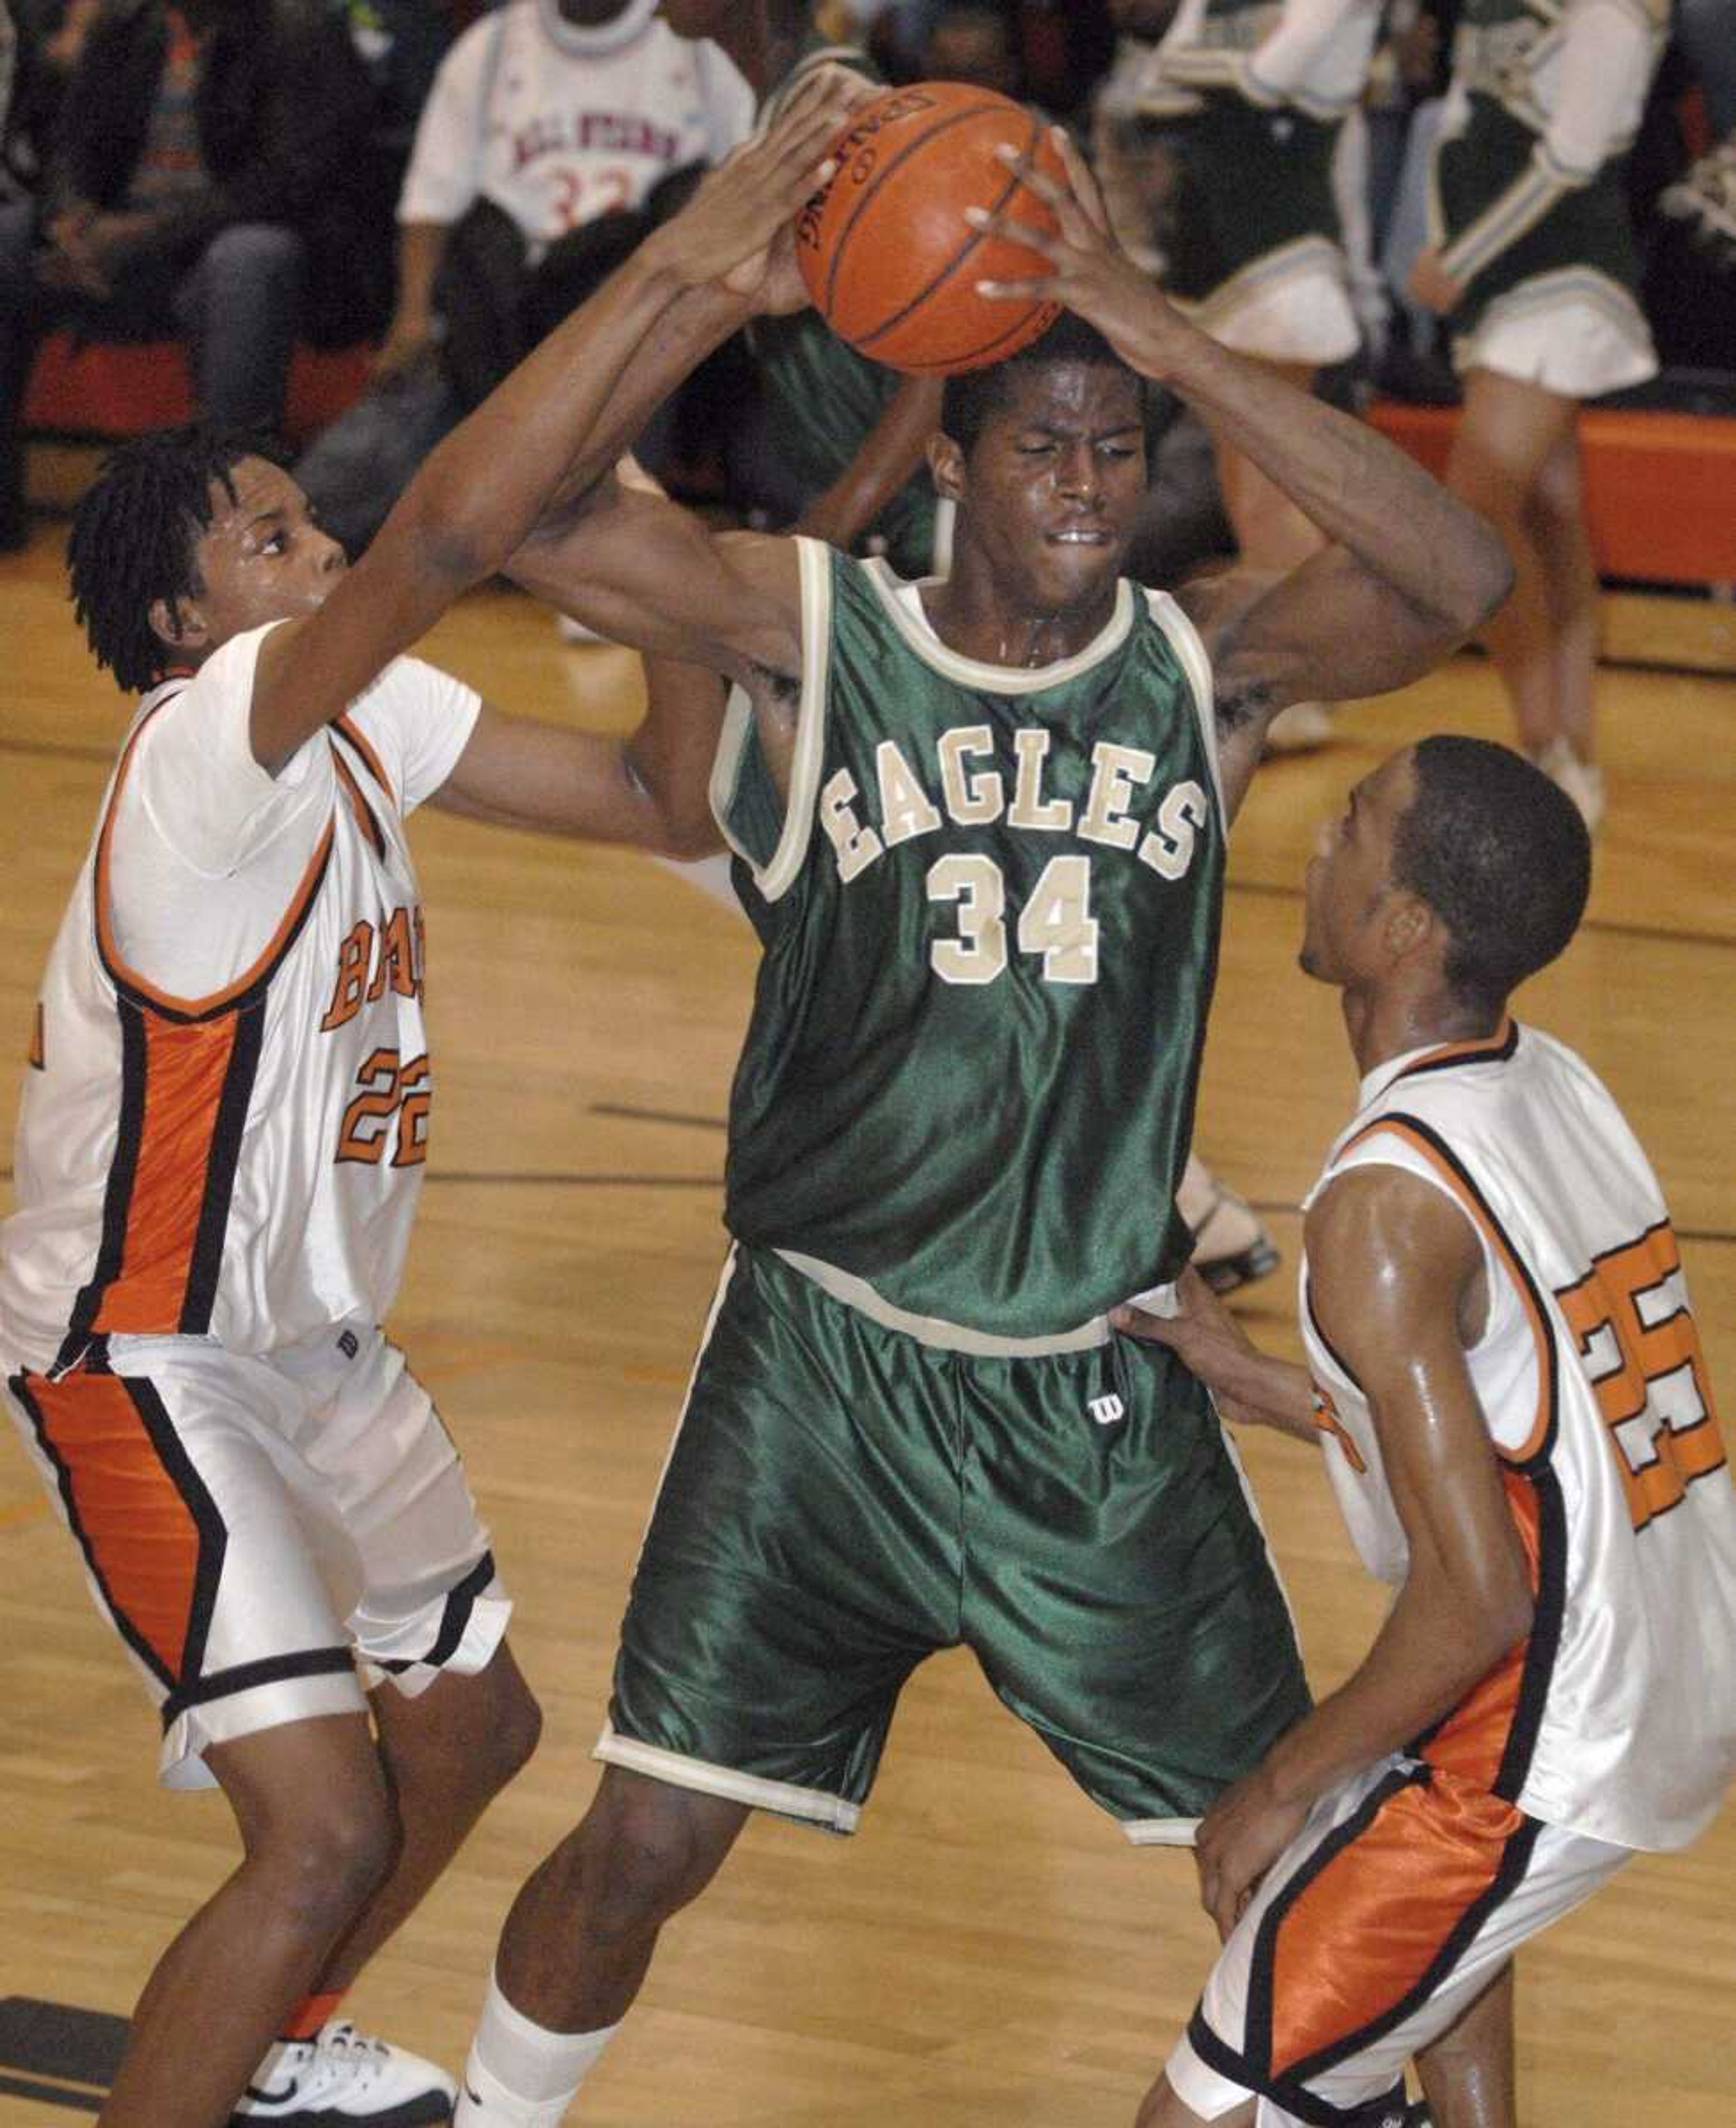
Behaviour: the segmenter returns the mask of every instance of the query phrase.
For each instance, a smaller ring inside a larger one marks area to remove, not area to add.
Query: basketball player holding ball
[[[1171,1352],[1111,1333],[1108,1312],[1134,1294],[1160,1309],[1188,1245],[1174,1209],[1215,969],[1226,833],[1276,712],[1291,700],[1378,692],[1416,678],[1477,626],[1508,588],[1506,557],[1485,525],[1380,437],[1228,353],[1187,324],[1112,244],[1089,173],[1060,142],[1065,183],[1028,172],[1034,254],[993,291],[1010,305],[1055,302],[1072,312],[1008,362],[949,379],[930,467],[958,514],[952,574],[918,586],[806,539],[714,533],[665,499],[601,482],[548,519],[509,565],[518,581],[624,641],[708,666],[737,682],[712,793],[766,956],[732,1104],[726,1218],[733,1242],[635,1573],[591,1809],[523,1887],[507,1920],[455,2119],[458,2128],[546,2128],[561,2118],[639,1990],[662,1926],[709,1883],[753,1808],[845,1834],[856,1826],[904,1679],[931,1651],[968,1645],[998,1693],[1137,1844],[1187,1845],[1199,1815],[1303,1712],[1307,1697],[1285,1602],[1211,1400]],[[1182,601],[1120,575],[1143,487],[1146,381],[1160,382],[1205,412],[1318,523],[1329,544],[1287,578],[1226,577]],[[792,245],[779,244],[749,293],[719,283],[679,298],[610,378],[570,378],[600,401],[590,448],[613,452],[695,362],[749,315],[800,300]]]

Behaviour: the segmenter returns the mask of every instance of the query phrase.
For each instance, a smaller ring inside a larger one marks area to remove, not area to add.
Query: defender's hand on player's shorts
[[[1202,1820],[1196,1837],[1195,1854],[1202,1905],[1213,1921],[1222,1940],[1228,1937],[1268,1869],[1299,1831],[1307,1816],[1307,1805],[1281,1803],[1271,1797],[1261,1769],[1228,1788]]]
[[[1162,1317],[1128,1304],[1109,1311],[1112,1328],[1145,1342],[1163,1344],[1175,1351],[1188,1370],[1211,1389],[1221,1416],[1234,1424],[1270,1423],[1259,1408],[1247,1400],[1246,1389],[1250,1370],[1259,1369],[1266,1360],[1198,1272],[1189,1266],[1176,1283],[1177,1313]]]
[[[1164,376],[1165,337],[1183,327],[1182,320],[1147,276],[1122,250],[1111,230],[1100,190],[1083,156],[1063,128],[1055,127],[1051,135],[1069,178],[1065,188],[1008,146],[995,150],[1025,186],[1054,210],[1059,226],[1052,235],[1008,213],[966,208],[966,218],[986,235],[1005,237],[1041,254],[1050,263],[1048,273],[1012,280],[981,280],[978,291],[991,299],[1055,301],[1094,324],[1130,366],[1154,378]]]
[[[856,74],[831,66],[818,69],[771,126],[737,147],[700,184],[686,207],[646,240],[645,249],[653,260],[690,287],[719,283],[736,294],[752,297],[757,308],[794,308],[806,299],[794,272],[790,234],[794,215],[803,202],[831,176],[836,166],[829,150],[853,110],[878,91]]]

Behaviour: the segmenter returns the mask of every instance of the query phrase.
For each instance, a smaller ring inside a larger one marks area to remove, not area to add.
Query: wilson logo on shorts
[[[1106,1427],[1118,1423],[1125,1416],[1125,1406],[1120,1396],[1112,1393],[1093,1398],[1089,1401],[1088,1408],[1090,1416],[1098,1426]]]

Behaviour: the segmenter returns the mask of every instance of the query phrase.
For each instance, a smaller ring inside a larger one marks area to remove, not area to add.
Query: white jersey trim
[[[746,690],[738,685],[731,690],[709,787],[709,800],[714,818],[730,848],[747,864],[761,895],[768,903],[779,900],[799,876],[812,837],[824,747],[832,616],[831,549],[823,543],[803,536],[795,539],[799,564],[802,613],[802,670],[798,709],[798,731],[780,836],[769,862],[761,867],[731,830],[729,818],[753,728],[755,710]]]

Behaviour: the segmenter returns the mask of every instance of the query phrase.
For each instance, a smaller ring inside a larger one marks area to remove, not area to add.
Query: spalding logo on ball
[[[866,356],[907,373],[956,373],[998,362],[1032,342],[1055,320],[1059,306],[1051,302],[987,298],[976,292],[978,281],[1030,279],[1049,271],[1042,255],[1006,237],[985,236],[964,218],[966,207],[1010,213],[1031,226],[1053,230],[1055,215],[994,153],[1004,143],[1064,186],[1065,172],[1041,117],[996,93],[956,83],[925,83],[891,90],[859,109],[831,151],[839,164],[835,174],[797,215],[794,233],[798,264],[812,302],[834,331]]]

